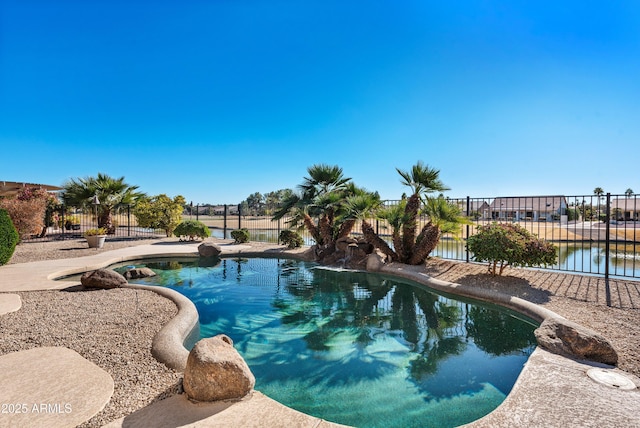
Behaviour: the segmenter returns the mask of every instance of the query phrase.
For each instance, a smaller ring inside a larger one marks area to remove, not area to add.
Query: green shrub
[[[244,228],[240,228],[242,229],[237,229],[232,231],[231,234],[232,238],[234,238],[236,244],[245,243],[249,241],[249,233],[248,229]]]
[[[474,260],[482,262],[489,261],[489,272],[496,276],[496,270],[498,263],[500,267],[498,275],[502,275],[504,268],[509,265],[514,266],[535,266],[555,264],[557,256],[557,249],[550,243],[538,238],[527,230],[517,224],[493,223],[486,226],[480,226],[477,233],[467,239],[467,250],[473,254]]]
[[[183,236],[192,241],[197,237],[204,239],[211,236],[210,228],[203,223],[199,221],[193,220],[187,220],[180,223],[174,230],[174,234],[182,238]]]
[[[0,209],[0,265],[6,264],[11,258],[14,252],[19,239],[19,235],[9,215],[6,210]]]
[[[287,245],[289,249],[297,248],[301,247],[304,243],[303,239],[300,234],[294,231],[290,230],[282,230],[279,235],[279,241],[283,244]]]

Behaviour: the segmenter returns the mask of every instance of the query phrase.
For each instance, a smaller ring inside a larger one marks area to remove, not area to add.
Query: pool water
[[[256,377],[256,389],[292,408],[333,422],[360,427],[452,427],[476,420],[495,409],[508,394],[528,357],[535,348],[534,325],[499,307],[446,298],[410,281],[371,273],[331,270],[315,264],[286,259],[251,258],[208,261],[150,261],[137,265],[150,267],[160,275],[137,282],[173,288],[194,301],[200,316],[201,337],[208,337],[223,333],[230,337]]]

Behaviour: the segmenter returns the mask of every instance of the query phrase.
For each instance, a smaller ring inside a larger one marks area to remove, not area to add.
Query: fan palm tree
[[[284,201],[280,209],[275,212],[271,220],[278,220],[287,215],[293,216],[290,224],[305,227],[311,234],[317,245],[316,254],[321,258],[335,252],[335,242],[339,237],[346,236],[350,233],[355,222],[353,218],[346,217],[345,200],[349,197],[363,191],[353,184],[350,178],[344,177],[342,167],[317,164],[307,168],[308,175],[298,187],[298,192],[291,195]]]
[[[450,233],[456,236],[461,230],[460,226],[469,222],[467,218],[462,216],[460,208],[456,205],[449,202],[443,196],[436,198],[428,198],[423,211],[428,217],[429,221],[424,227],[416,239],[416,243],[413,249],[411,258],[408,261],[409,264],[415,265],[423,263],[429,255],[436,247],[443,233]]]
[[[402,248],[396,248],[396,252],[400,255],[401,261],[406,261],[411,258],[412,249],[415,243],[417,228],[417,220],[422,198],[427,194],[449,190],[442,182],[439,177],[439,170],[432,168],[419,161],[409,171],[405,171],[395,168],[402,178],[402,184],[407,186],[413,191],[407,202],[405,211],[406,215],[402,229]]]
[[[125,183],[124,177],[117,178],[113,178],[105,174],[99,173],[96,177],[92,177],[73,179],[64,184],[62,194],[62,200],[68,205],[86,209],[91,209],[93,205],[96,205],[98,227],[104,227],[110,235],[116,232],[112,217],[113,212],[119,205],[130,204],[134,203],[138,198],[145,196],[145,194],[137,191],[138,186],[133,186]],[[95,196],[98,201],[93,201]]]

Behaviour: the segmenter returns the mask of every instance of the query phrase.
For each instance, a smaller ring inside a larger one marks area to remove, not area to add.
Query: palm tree
[[[290,224],[306,227],[316,242],[316,255],[321,259],[335,252],[335,242],[340,237],[347,236],[352,230],[355,220],[346,215],[345,202],[348,197],[364,191],[353,184],[350,178],[344,177],[342,167],[317,164],[307,168],[308,175],[298,187],[298,192],[290,195],[283,203],[282,207],[274,213],[272,220],[277,220],[291,214],[293,218]]]
[[[600,205],[602,197],[604,194],[604,190],[600,187],[596,187],[593,192],[597,197],[598,198],[597,217],[598,221],[600,218]]]
[[[634,192],[631,188],[627,188],[627,190],[625,192],[626,197],[629,198],[634,194]]]
[[[425,166],[419,161],[409,174],[398,170],[406,183],[410,183],[414,192],[409,199],[403,198],[398,205],[382,209],[380,201],[371,194],[360,195],[349,199],[347,205],[349,216],[362,220],[362,229],[364,240],[386,255],[390,260],[416,265],[424,262],[437,245],[443,233],[455,233],[460,231],[460,225],[469,222],[466,218],[462,216],[460,208],[448,202],[442,195],[437,198],[426,198],[424,213],[428,216],[429,220],[416,237],[417,227],[417,218],[419,213],[421,193],[432,192],[438,189],[447,189],[440,181],[438,177],[438,171]],[[385,221],[392,228],[392,238],[393,248],[375,232],[368,220],[374,216]]]
[[[469,222],[467,218],[462,216],[460,208],[456,205],[451,203],[441,196],[437,198],[428,198],[423,211],[428,217],[429,221],[423,228],[417,238],[411,257],[408,261],[409,264],[414,265],[423,263],[429,255],[436,247],[443,233],[452,233],[455,237],[461,230],[460,226]]]
[[[395,249],[400,257],[401,261],[406,261],[412,257],[411,251],[414,245],[417,229],[417,219],[422,198],[427,194],[449,190],[442,182],[439,178],[439,170],[435,169],[423,164],[422,161],[418,161],[410,171],[405,171],[395,168],[402,178],[402,184],[408,186],[412,190],[412,194],[408,199],[405,210],[406,216],[402,230],[402,248]]]
[[[97,177],[92,177],[73,179],[64,184],[62,194],[62,200],[68,205],[86,209],[91,209],[93,205],[96,205],[98,227],[106,228],[109,234],[115,233],[115,228],[112,217],[113,212],[119,205],[130,204],[134,203],[138,198],[145,196],[145,193],[137,192],[138,186],[133,186],[124,182],[124,177],[117,178],[113,178],[105,174],[98,173]],[[95,196],[98,201],[93,201]]]

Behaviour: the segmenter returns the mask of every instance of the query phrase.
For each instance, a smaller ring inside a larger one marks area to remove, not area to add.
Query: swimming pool
[[[534,325],[510,312],[494,306],[442,296],[408,280],[371,273],[331,270],[315,264],[287,259],[219,259],[203,263],[203,259],[146,261],[137,265],[150,267],[160,275],[139,283],[170,287],[190,298],[198,308],[202,338],[224,333],[230,336],[256,376],[256,389],[287,406],[333,422],[362,427],[457,426],[480,418],[498,406],[509,392],[528,357],[535,347]]]

